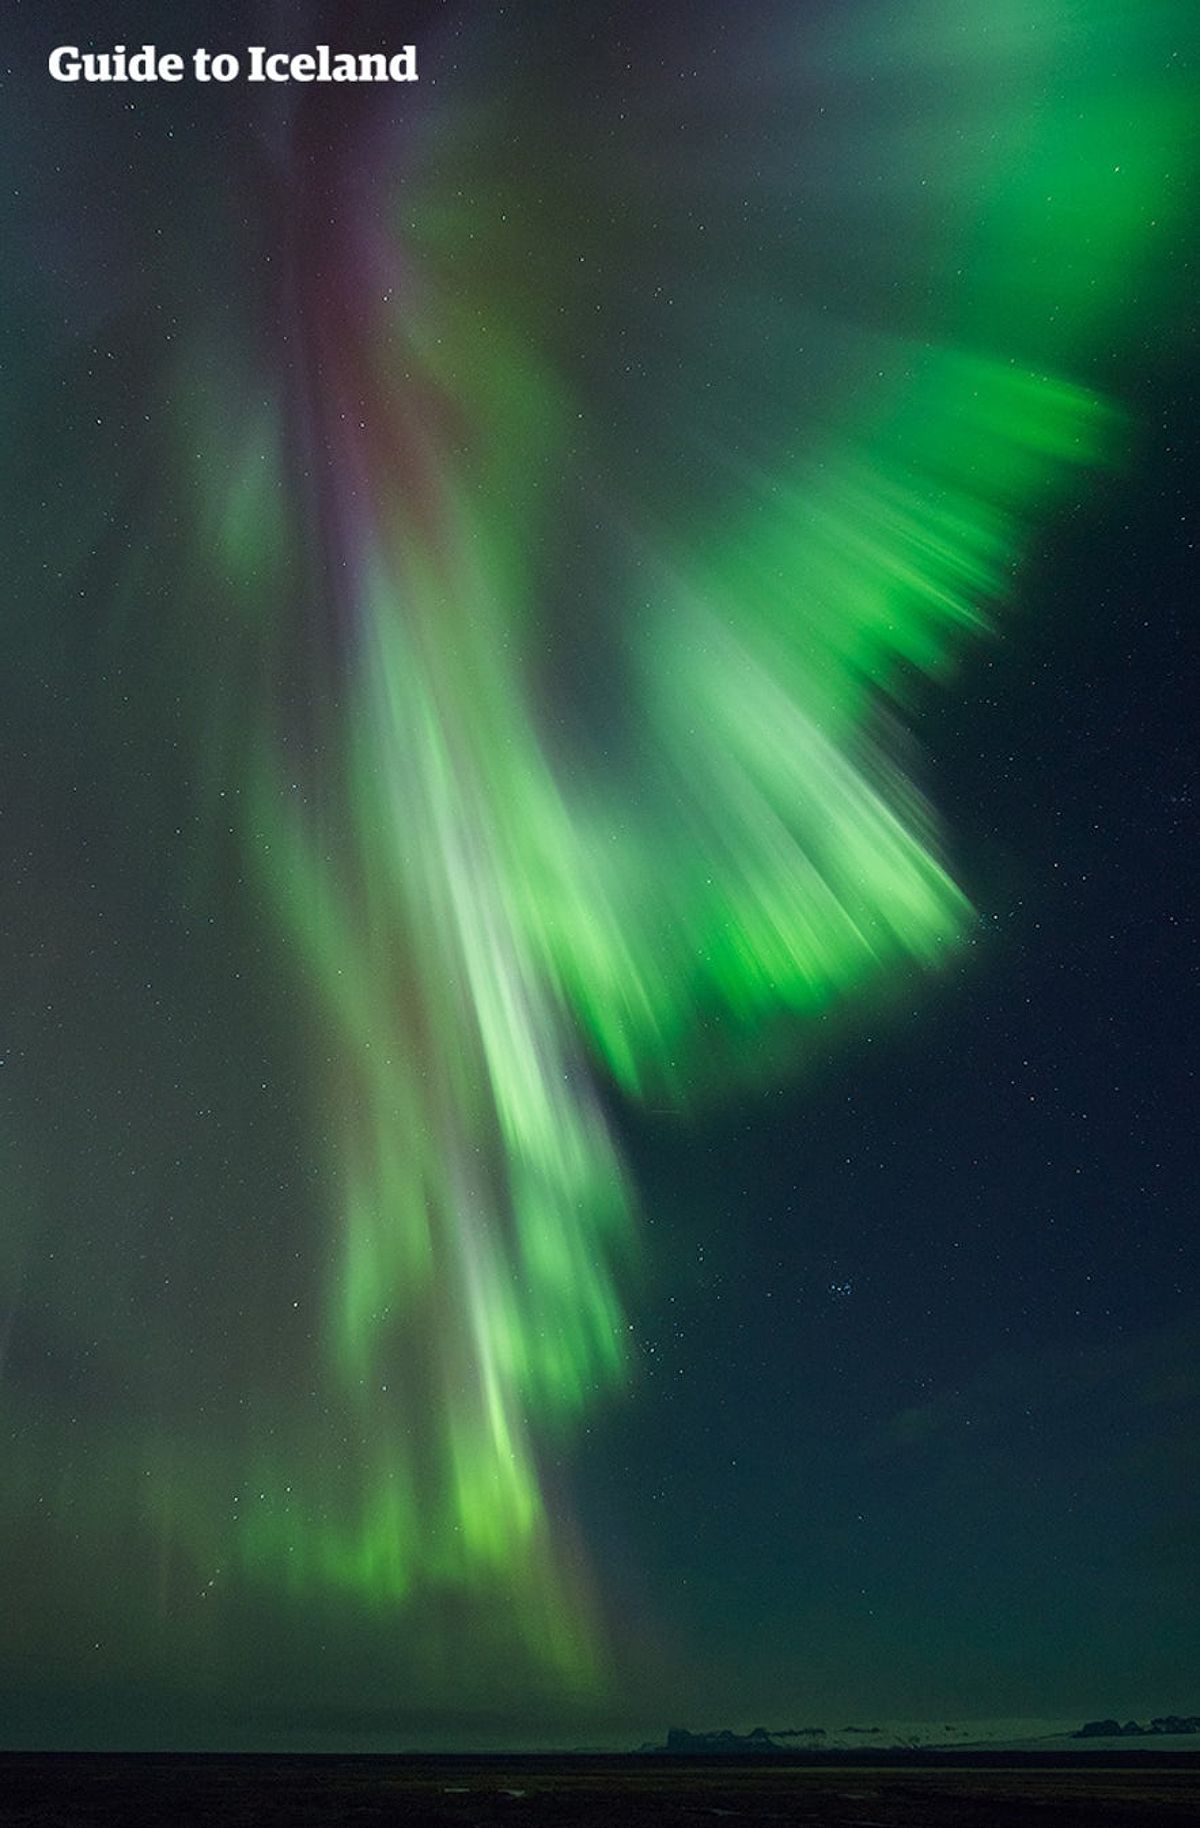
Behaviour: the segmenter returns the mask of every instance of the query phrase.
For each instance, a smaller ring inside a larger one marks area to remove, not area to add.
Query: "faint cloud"
[[[987,1437],[996,1432],[1041,1434],[1052,1429],[1083,1434],[1101,1418],[1123,1438],[1144,1434],[1148,1412],[1163,1412],[1164,1424],[1174,1413],[1194,1407],[1200,1395],[1200,1334],[1194,1326],[1146,1335],[1105,1348],[1036,1350],[997,1357],[969,1377],[920,1403],[899,1409],[868,1438],[863,1449],[870,1458],[919,1453],[946,1444]]]

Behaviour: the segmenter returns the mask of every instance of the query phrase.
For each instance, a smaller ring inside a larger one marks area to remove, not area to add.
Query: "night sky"
[[[154,6],[9,3],[3,52],[6,585],[0,693],[0,1740],[25,1747],[635,1746],[667,1729],[1143,1717],[1198,1709],[1195,720],[1195,22],[1179,1],[853,0],[678,6]],[[56,85],[50,49],[418,46],[416,85]]]

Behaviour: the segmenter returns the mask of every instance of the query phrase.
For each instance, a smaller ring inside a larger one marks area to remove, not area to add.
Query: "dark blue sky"
[[[279,1414],[317,1418],[309,1324],[328,1270],[320,1165],[326,1114],[306,1110],[307,1066],[327,1046],[230,851],[198,810],[223,648],[205,624],[179,630],[177,584],[204,571],[186,488],[149,431],[197,299],[207,359],[240,335],[267,356],[275,271],[247,280],[247,249],[274,246],[284,212],[264,173],[289,134],[285,104],[156,95],[134,119],[90,95],[39,105],[27,74],[15,88],[8,374],[19,437],[12,588],[0,701],[0,1424],[11,1467],[0,1504],[10,1620],[0,1637],[0,1738],[30,1745],[636,1743],[667,1728],[1196,1712],[1200,1358],[1196,1225],[1196,489],[1200,401],[1190,325],[1189,222],[1176,220],[1161,262],[1081,376],[1126,414],[1112,473],[1079,478],[1039,527],[999,633],[976,643],[947,683],[919,688],[908,716],[915,761],[978,922],[945,971],[801,1035],[793,1063],[679,1116],[606,1100],[640,1195],[646,1260],[632,1290],[632,1386],[540,1446],[553,1514],[590,1568],[615,1663],[601,1698],[566,1699],[551,1679],[475,1658],[477,1593],[395,1615],[246,1582],[220,1612],[190,1559],[148,1552],[159,1516],[122,1489],[141,1442],[204,1439],[232,1459]],[[886,284],[890,251],[865,247],[814,307],[906,335],[931,307],[916,272]],[[716,499],[725,485],[702,438],[673,456],[670,415],[649,424],[636,457],[660,512],[676,488]],[[565,703],[588,700],[606,634],[561,620],[544,662]],[[80,8],[18,9],[12,61],[25,73]],[[173,13],[177,41],[246,42],[244,8]],[[786,256],[780,286],[800,286],[814,243],[763,206]],[[681,33],[667,8],[639,81],[652,98]],[[803,396],[817,421],[851,369],[840,345]],[[413,9],[431,44],[455,46],[471,8]],[[616,83],[623,63],[600,25],[572,54]],[[611,381],[613,443],[637,428],[639,385]],[[738,375],[782,348],[788,321],[765,312],[762,343],[735,352]],[[657,296],[640,330],[669,354],[675,319]],[[108,8],[134,44],[161,8]],[[711,344],[675,350],[679,373],[704,375],[719,339]],[[865,76],[847,89],[839,132],[872,102]],[[325,127],[309,113],[305,158],[320,169]],[[762,418],[777,429],[790,408],[764,384]],[[94,538],[95,501],[118,504]],[[842,14],[814,6],[814,31]]]

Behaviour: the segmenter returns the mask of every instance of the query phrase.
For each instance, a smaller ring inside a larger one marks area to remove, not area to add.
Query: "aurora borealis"
[[[18,22],[6,307],[15,541],[7,632],[3,1278],[4,1561],[17,1572],[0,1692],[32,1694],[17,1735],[157,1740],[584,1738],[685,1708],[852,1706],[871,1632],[817,1606],[785,1655],[722,1576],[731,1537],[786,1587],[788,1526],[845,1571],[864,1564],[835,1494],[865,1477],[903,1544],[930,1500],[894,1470],[900,1446],[955,1430],[962,1407],[1039,1381],[972,1352],[907,1384],[927,1290],[832,1349],[811,1324],[759,1321],[755,1352],[721,1327],[735,1285],[774,1294],[766,1231],[790,1211],[783,1283],[858,1308],[866,1223],[881,1291],[937,1260],[964,1166],[919,1198],[887,1173],[827,1202],[829,1098],[861,1085],[867,1136],[914,1081],[914,1031],[943,1062],[1037,954],[1014,883],[1046,834],[956,808],[954,706],[979,704],[976,667],[1099,642],[1053,541],[1130,479],[1144,424],[1137,388],[1182,346],[1182,246],[1193,218],[1186,8],[1172,0],[754,2],[746,7],[409,7],[421,82],[365,91],[61,92],[41,80],[47,47],[82,36],[65,5]],[[772,1401],[855,1380],[872,1363],[854,1451],[753,1446],[755,1489],[723,1509],[714,1411]],[[326,42],[365,52],[400,43],[389,7],[180,7],[171,43]],[[902,1682],[893,1710],[952,1712],[954,1669],[967,1711],[1015,1712],[1013,1681],[948,1605],[949,1633]],[[982,1269],[963,1313],[969,1335],[997,1325],[1068,1390],[1106,1391],[1101,1347],[1039,1324]],[[1175,1278],[1104,1336],[1135,1387],[1173,1388],[1195,1310]],[[661,1460],[677,1481],[669,1524],[615,1498],[629,1469]],[[1103,1237],[1129,1224],[1103,1197],[1144,1171],[1134,1143],[1088,1175]],[[990,1247],[1023,1202],[1021,1147],[1000,1145]],[[946,1084],[979,1075],[962,1134],[986,1134],[989,1063],[963,1055]],[[114,4],[95,44],[144,41],[148,9]],[[1119,1633],[1102,1667],[1134,1687],[1152,1661]],[[973,767],[1045,740],[1030,707]],[[1030,1712],[1077,1704],[1053,1652]],[[682,1385],[667,1432],[657,1369],[668,1335]],[[1187,1706],[1138,1689],[1126,1709]]]

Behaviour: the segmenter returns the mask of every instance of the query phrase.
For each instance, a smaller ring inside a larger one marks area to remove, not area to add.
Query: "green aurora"
[[[451,1684],[456,1640],[585,1696],[610,1684],[605,1619],[557,1472],[580,1425],[629,1378],[628,1294],[642,1279],[638,1203],[613,1126],[614,1099],[685,1111],[792,1068],[812,1023],[942,963],[973,923],[911,765],[922,694],[1001,613],[1033,529],[1118,446],[1119,413],[1088,385],[1093,353],[1116,333],[1130,265],[1144,265],[1150,300],[1157,240],[1181,201],[1186,98],[1169,62],[1177,5],[896,2],[795,15],[773,7],[687,114],[691,163],[669,150],[670,97],[647,95],[599,162],[531,52],[504,87],[466,69],[461,102],[403,94],[395,132],[352,116],[310,221],[299,202],[280,308],[290,354],[286,377],[252,336],[228,349],[214,307],[154,385],[175,445],[165,468],[178,503],[113,580],[123,618],[184,553],[175,633],[209,834],[232,828],[255,918],[303,1010],[300,1084],[327,1239],[314,1258],[322,1312],[285,1380],[250,1391],[239,1427],[139,1413],[77,1429],[44,1410],[10,1468],[9,1502],[28,1501],[52,1452],[96,1531],[120,1520],[141,1541],[195,1670],[212,1670],[220,1595],[276,1587],[298,1606],[339,1605],[400,1630],[433,1689]],[[728,147],[766,84],[757,194]],[[219,835],[196,840],[187,893],[202,908],[222,869]],[[576,628],[584,655],[567,686],[543,659]],[[827,98],[878,89],[852,128]],[[724,371],[694,356],[716,322],[729,359]],[[867,160],[888,177],[865,202],[858,172]],[[80,565],[96,530],[73,530]]]

